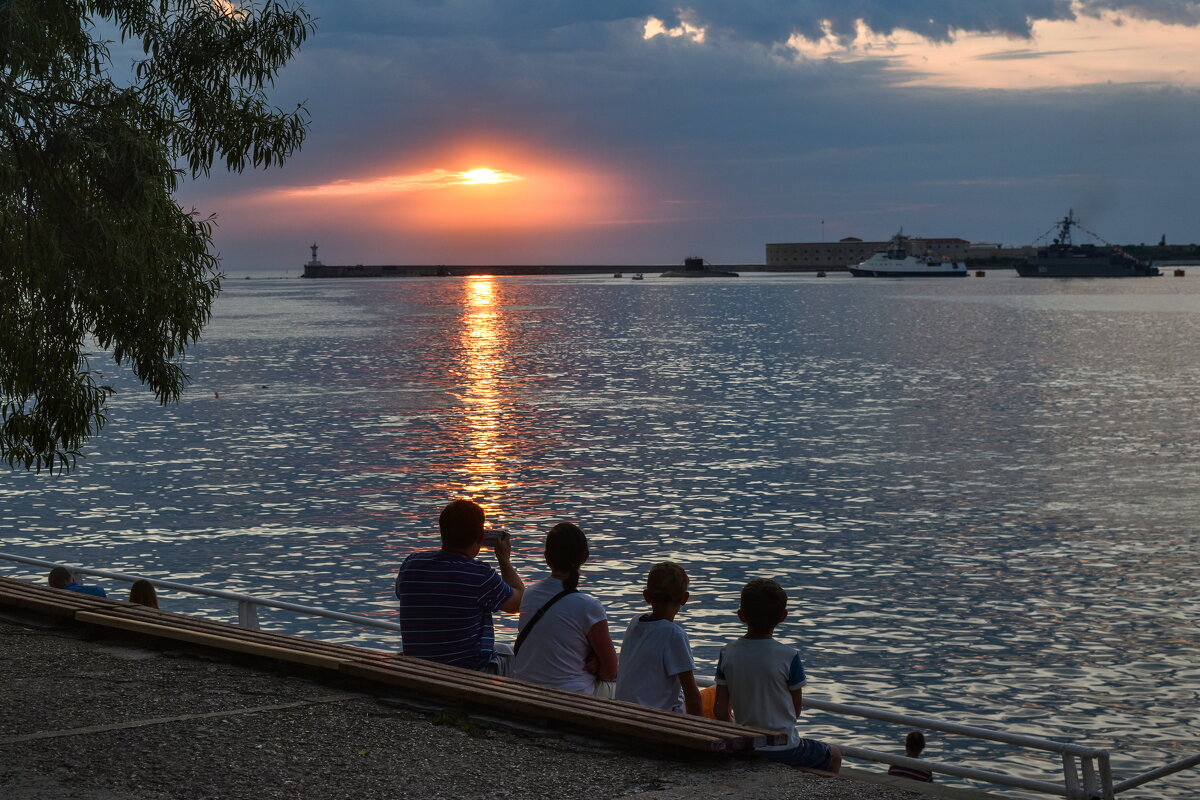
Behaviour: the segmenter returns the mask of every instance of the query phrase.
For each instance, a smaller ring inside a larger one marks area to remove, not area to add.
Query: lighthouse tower
[[[318,245],[314,242],[310,247],[312,254],[312,259],[304,266],[309,267],[317,267],[324,266],[322,262],[317,259]]]
[[[311,260],[304,265],[304,270],[303,277],[309,278],[328,277],[334,277],[337,270],[337,267],[328,268],[317,258],[318,245],[314,242],[310,247],[312,255]]]

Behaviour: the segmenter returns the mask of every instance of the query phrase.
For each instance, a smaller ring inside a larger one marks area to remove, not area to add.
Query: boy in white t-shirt
[[[643,596],[653,611],[631,620],[622,644],[620,659],[621,668],[618,676],[615,694],[616,699],[673,711],[702,715],[701,700],[694,676],[694,664],[687,634],[674,619],[688,599],[688,576],[680,566],[672,562],[661,562],[650,570]]]
[[[747,626],[746,635],[725,645],[719,656],[716,677],[715,717],[730,721],[732,711],[740,724],[788,734],[788,742],[783,745],[758,748],[758,752],[770,759],[798,768],[827,773],[838,773],[841,763],[841,752],[837,747],[818,740],[799,738],[794,724],[802,709],[802,689],[806,679],[799,653],[793,648],[775,640],[773,636],[774,628],[786,618],[787,595],[777,582],[767,579],[754,579],[743,588],[738,616]]]

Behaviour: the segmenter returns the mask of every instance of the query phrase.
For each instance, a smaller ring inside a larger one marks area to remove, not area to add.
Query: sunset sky
[[[1200,242],[1200,3],[1187,0],[741,0],[568,2],[564,0],[320,0],[305,5],[318,18],[317,31],[278,82],[271,99],[283,108],[307,100],[313,127],[303,150],[281,169],[199,180],[186,186],[180,201],[219,218],[216,240],[227,270],[300,268],[314,240],[330,264],[674,263],[695,254],[715,263],[762,263],[766,242],[885,238],[902,225],[909,234],[1028,245],[1072,206],[1089,228],[1115,242]]]

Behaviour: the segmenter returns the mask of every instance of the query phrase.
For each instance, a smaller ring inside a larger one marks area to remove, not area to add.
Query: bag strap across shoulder
[[[576,588],[563,590],[554,596],[542,606],[521,630],[513,646],[514,654],[518,653],[522,644],[526,639],[536,624],[553,605],[561,599],[570,594],[578,592]]]

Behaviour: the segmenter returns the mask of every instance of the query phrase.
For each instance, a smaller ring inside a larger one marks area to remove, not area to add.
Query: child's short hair
[[[923,733],[919,731],[912,731],[907,734],[905,741],[905,746],[906,752],[918,755],[924,750],[926,743]]]
[[[774,628],[786,612],[787,602],[787,595],[778,583],[770,579],[758,578],[747,583],[742,590],[740,600],[742,613],[748,626],[755,630],[764,631]]]
[[[651,602],[679,602],[687,592],[689,582],[689,578],[685,570],[676,563],[667,561],[656,564],[648,574],[646,589],[650,596]]]

